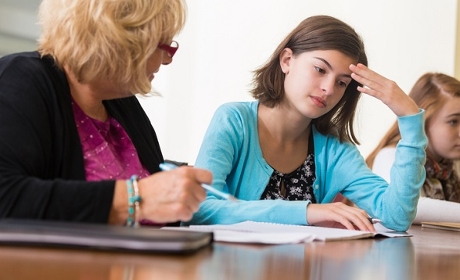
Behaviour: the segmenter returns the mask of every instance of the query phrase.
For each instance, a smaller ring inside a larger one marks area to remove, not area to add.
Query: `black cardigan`
[[[69,87],[65,74],[57,68],[50,57],[41,58],[37,51],[10,55],[0,58],[0,217],[61,220],[103,223],[107,222],[113,196],[115,181],[108,181],[89,182],[85,181],[85,172],[81,145],[74,121]],[[133,97],[104,101],[107,110],[124,128],[130,137],[139,155],[141,163],[152,173],[159,171],[158,164],[164,161],[155,131],[136,97]]]

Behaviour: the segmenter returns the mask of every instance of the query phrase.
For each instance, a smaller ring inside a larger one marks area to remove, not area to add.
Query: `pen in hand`
[[[229,200],[229,201],[238,202],[239,200],[235,197],[227,193],[221,191],[207,184],[201,184],[202,187],[206,190],[222,198]],[[159,166],[161,170],[165,171],[169,171],[177,168],[179,166],[173,165],[175,164],[164,162],[166,163],[161,163]]]

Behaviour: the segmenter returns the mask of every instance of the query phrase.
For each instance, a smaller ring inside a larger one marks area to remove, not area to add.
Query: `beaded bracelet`
[[[126,222],[126,226],[131,227],[139,227],[139,218],[140,206],[141,198],[139,194],[138,183],[138,176],[136,175],[132,175],[130,179],[126,180],[128,195],[128,217]]]

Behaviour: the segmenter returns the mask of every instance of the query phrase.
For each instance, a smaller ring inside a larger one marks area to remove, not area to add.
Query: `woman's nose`
[[[163,65],[167,65],[171,63],[172,61],[172,57],[171,57],[164,52],[163,51],[162,63]]]

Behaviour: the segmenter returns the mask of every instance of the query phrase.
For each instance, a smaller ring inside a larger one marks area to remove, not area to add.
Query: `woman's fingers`
[[[205,170],[188,167],[181,167],[171,171],[158,172],[146,178],[139,180],[139,184],[140,194],[142,198],[141,209],[144,218],[159,222],[173,222],[179,220],[185,221],[190,220],[192,216],[199,208],[200,204],[206,197],[206,192],[201,185],[203,183],[208,183],[212,181],[212,176],[210,172]]]

